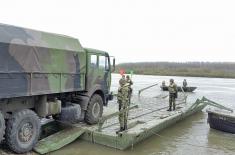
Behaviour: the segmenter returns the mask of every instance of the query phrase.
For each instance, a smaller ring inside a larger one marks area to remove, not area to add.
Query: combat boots
[[[116,134],[120,134],[118,133],[121,132],[125,130],[123,127],[120,127],[120,130],[116,131]]]
[[[172,106],[169,106],[169,109],[166,111],[172,111]]]

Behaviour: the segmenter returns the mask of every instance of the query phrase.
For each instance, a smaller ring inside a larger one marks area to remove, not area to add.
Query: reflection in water
[[[211,129],[207,123],[207,113],[204,111],[196,114],[168,128],[146,140],[125,151],[121,151],[99,145],[79,140],[69,145],[58,151],[50,153],[56,155],[118,155],[153,155],[160,154],[164,155],[173,154],[186,155],[215,154],[234,154],[235,150],[235,135],[222,132]],[[198,78],[188,77],[187,80],[189,86],[196,86],[199,88],[193,93],[189,94],[189,101],[194,102],[196,98],[201,98],[203,95],[222,104],[235,108],[234,100],[235,102],[235,79]],[[165,80],[167,80],[173,77],[159,76],[148,76],[136,75],[133,76],[134,86],[134,93],[137,94],[138,90],[152,84]],[[160,90],[159,85],[143,93],[143,96],[151,97],[156,96],[162,93]],[[118,82],[120,75],[113,74],[112,91],[116,91],[118,86]],[[180,85],[185,77],[174,77],[177,84]]]
[[[218,148],[219,150],[223,150],[225,154],[226,153],[229,153],[234,154],[235,150],[235,144],[234,146],[235,139],[235,135],[212,129],[209,129],[208,136],[207,134],[208,142],[208,146],[210,146]]]

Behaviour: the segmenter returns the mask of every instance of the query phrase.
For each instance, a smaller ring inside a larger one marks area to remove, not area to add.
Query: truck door
[[[88,57],[87,55],[88,61],[87,60],[88,64],[87,63],[88,70],[87,75],[86,90],[89,92],[93,92],[98,89],[102,90],[105,96],[107,96],[109,92],[111,82],[111,78],[110,63],[108,54],[102,53],[92,52],[88,52]]]

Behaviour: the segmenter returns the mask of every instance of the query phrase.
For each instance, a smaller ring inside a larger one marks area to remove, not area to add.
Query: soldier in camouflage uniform
[[[119,107],[119,111],[120,111],[124,110],[128,108],[129,96],[129,84],[122,80],[119,81],[120,86],[118,90],[117,100],[118,100]],[[118,133],[121,132],[127,129],[127,123],[128,111],[125,112],[121,113],[120,112],[119,116],[120,130],[116,132]]]
[[[162,87],[165,87],[166,85],[165,81],[162,81]]]
[[[133,92],[133,88],[131,86],[133,85],[133,81],[131,80],[129,75],[127,75],[126,78],[126,83],[130,84],[129,85],[129,105],[131,102],[131,97]]]
[[[185,78],[183,82],[183,87],[187,87],[187,82]]]
[[[133,81],[131,80],[129,75],[127,75],[126,78],[126,82],[129,83],[130,86],[133,85]]]
[[[168,88],[169,92],[169,109],[166,111],[171,111],[172,110],[172,106],[173,106],[173,110],[175,110],[175,100],[177,97],[177,85],[175,84],[173,79],[170,79],[170,84]]]
[[[124,73],[119,81],[119,85],[120,83],[121,82],[125,82],[126,80],[125,81],[125,76]]]

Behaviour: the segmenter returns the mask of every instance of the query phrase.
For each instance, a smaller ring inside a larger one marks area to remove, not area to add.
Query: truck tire
[[[41,126],[39,118],[36,113],[31,110],[27,109],[19,111],[18,111],[12,114],[11,118],[7,121],[6,138],[6,143],[11,150],[17,153],[24,153],[30,151],[36,144],[38,140],[40,134]]]
[[[93,125],[91,124],[96,124],[101,116],[102,116],[103,110],[103,100],[101,96],[97,94],[94,94],[91,98],[88,105],[87,110],[85,114],[85,120],[88,124]]]
[[[79,104],[71,103],[66,103],[65,107],[62,107],[61,109],[61,113],[56,117],[54,118],[57,120],[58,120],[71,123],[76,123],[80,121],[81,113],[81,108]]]
[[[5,127],[6,129],[5,124],[5,120],[3,115],[1,111],[0,112],[0,144],[4,138],[5,132]]]

